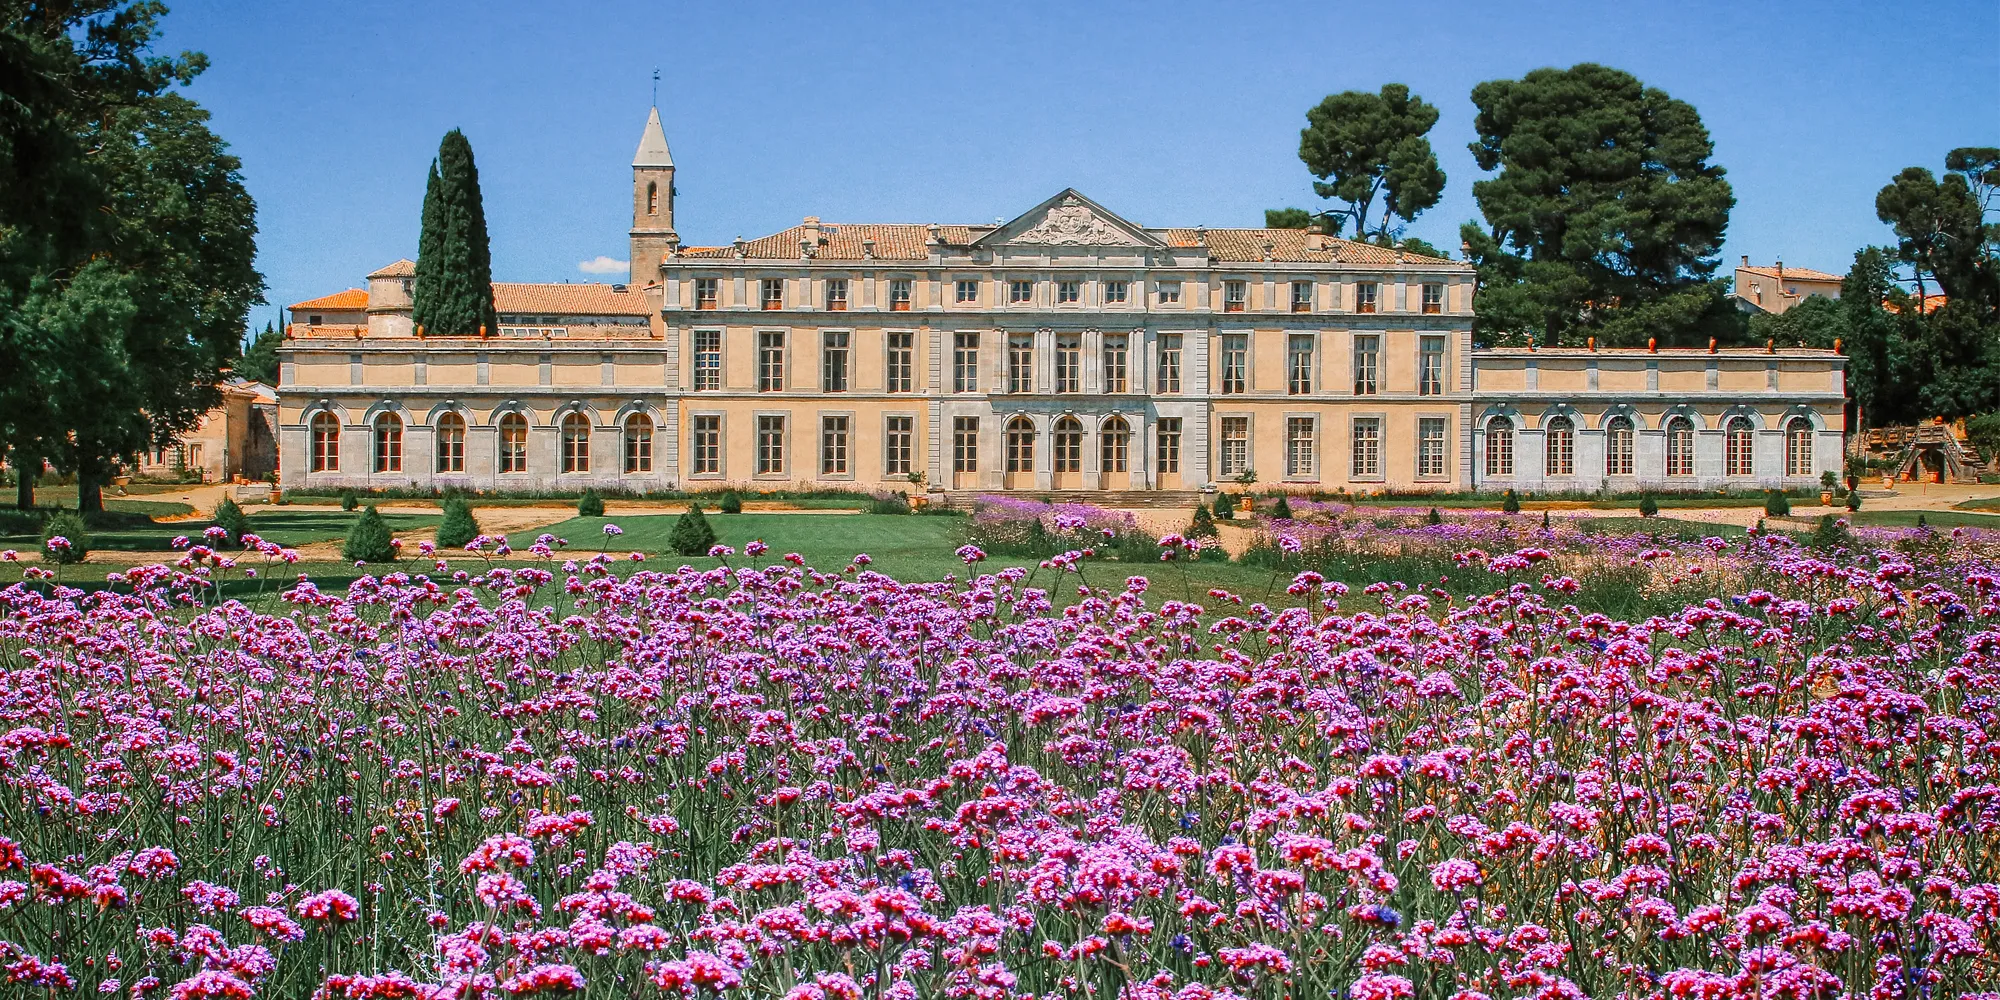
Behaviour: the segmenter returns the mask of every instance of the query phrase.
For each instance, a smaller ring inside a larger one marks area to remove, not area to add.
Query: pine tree
[[[444,500],[442,518],[436,534],[436,545],[441,549],[458,549],[464,547],[480,534],[480,527],[467,501],[457,496]]]
[[[365,508],[350,529],[343,546],[342,557],[349,561],[374,563],[391,561],[396,557],[391,531],[373,504]]]
[[[266,327],[258,334],[233,367],[234,373],[243,378],[273,386],[277,385],[279,374],[278,351],[283,343],[283,334],[274,323],[267,322]]]
[[[669,538],[669,545],[678,554],[684,556],[704,556],[716,543],[716,537],[700,508],[699,504],[691,504],[688,510],[677,520]]]
[[[444,136],[436,162],[436,199],[427,194],[414,295],[413,316],[430,335],[467,336],[497,330],[497,319],[492,298],[490,245],[476,165],[470,144],[456,128]]]

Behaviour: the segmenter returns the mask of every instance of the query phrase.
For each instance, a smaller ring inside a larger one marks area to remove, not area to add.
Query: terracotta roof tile
[[[1210,229],[1174,228],[1150,231],[1174,248],[1208,247],[1215,260],[1234,262],[1263,261],[1263,242],[1272,242],[1272,259],[1281,262],[1306,262],[1393,266],[1399,263],[1422,264],[1444,263],[1439,259],[1353,241],[1328,238],[1325,250],[1309,250],[1306,231],[1279,229]],[[828,224],[822,224],[813,252],[816,260],[864,260],[863,241],[872,239],[877,260],[922,261],[929,257],[929,226],[914,224]],[[802,225],[744,243],[744,258],[759,260],[800,260],[800,240],[812,238],[808,226]],[[947,245],[964,246],[993,230],[991,225],[940,225],[939,238]],[[683,247],[678,259],[730,259],[736,255],[733,245],[717,247]]]
[[[410,277],[414,276],[416,266],[414,262],[408,259],[400,259],[367,275],[368,278],[385,277]]]
[[[1204,229],[1172,228],[1164,231],[1169,246],[1193,248],[1206,244],[1215,260],[1230,262],[1256,262],[1264,260],[1264,244],[1271,244],[1271,259],[1280,262],[1303,262],[1393,266],[1401,263],[1418,264],[1447,263],[1442,259],[1351,240],[1327,237],[1323,249],[1311,249],[1308,231],[1295,229]]]
[[[1809,281],[1840,282],[1844,280],[1844,276],[1831,274],[1813,269],[1787,266],[1783,269],[1782,278],[1787,279]],[[1739,266],[1737,270],[1774,278],[1781,277],[1780,273],[1776,267],[1751,266]]]
[[[554,315],[647,317],[651,314],[643,292],[634,290],[616,291],[612,285],[597,283],[509,283],[495,282],[493,286],[496,312],[504,314],[528,314],[545,313]]]
[[[368,292],[362,289],[349,289],[344,291],[293,304],[289,308],[295,311],[305,309],[317,309],[327,311],[360,311],[366,309],[368,302]]]

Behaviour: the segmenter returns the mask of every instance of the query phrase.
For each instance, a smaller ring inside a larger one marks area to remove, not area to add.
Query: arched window
[[[1006,443],[1006,471],[1010,473],[1025,473],[1033,471],[1033,461],[1035,442],[1035,430],[1031,420],[1023,415],[1008,422],[1005,435]]]
[[[564,417],[561,423],[561,472],[566,473],[587,473],[590,469],[590,422],[582,413],[573,412]]]
[[[1507,477],[1514,475],[1514,424],[1508,417],[1496,417],[1489,421],[1486,430],[1485,472],[1488,477]]]
[[[1605,423],[1606,433],[1605,474],[1609,476],[1623,476],[1632,475],[1634,470],[1634,424],[1630,417],[1622,415],[1613,417]]]
[[[1566,416],[1557,416],[1547,421],[1544,427],[1545,467],[1544,474],[1548,476],[1573,476],[1575,472],[1575,431],[1573,421]]]
[[[658,212],[658,191],[657,184],[650,181],[647,185],[647,211],[648,215],[656,215]]]
[[[1083,432],[1082,424],[1073,417],[1064,417],[1056,423],[1053,429],[1053,471],[1060,473],[1080,472]]]
[[[1105,421],[1100,429],[1100,472],[1128,472],[1128,462],[1130,433],[1129,426],[1122,417],[1112,416]]]
[[[464,473],[464,446],[466,423],[461,415],[448,411],[439,418],[436,428],[436,472],[441,473]]]
[[[378,473],[395,473],[402,471],[402,447],[403,423],[394,413],[382,413],[373,421],[373,472]]]
[[[310,424],[311,445],[310,468],[312,472],[329,472],[338,470],[339,461],[338,457],[340,428],[339,419],[331,411],[321,411],[314,416]]]
[[[1814,462],[1813,449],[1814,429],[1810,420],[1802,416],[1795,416],[1787,422],[1785,434],[1785,464],[1787,476],[1800,477],[1812,475]]]
[[[624,424],[624,472],[628,474],[652,472],[652,446],[653,422],[644,413],[635,413],[628,417]]]
[[[1665,430],[1666,442],[1665,474],[1670,477],[1685,477],[1694,475],[1694,430],[1692,421],[1685,416],[1676,415],[1667,421]]]
[[[1733,477],[1754,475],[1754,435],[1752,423],[1747,417],[1739,415],[1729,419],[1725,429],[1725,474]]]
[[[509,412],[499,420],[499,445],[498,464],[500,473],[523,473],[527,472],[526,447],[528,424],[523,414]]]

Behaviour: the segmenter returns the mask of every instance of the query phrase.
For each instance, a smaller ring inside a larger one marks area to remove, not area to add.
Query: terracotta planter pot
[[[1831,506],[1833,497],[1832,491],[1822,491],[1820,494],[1820,501],[1822,506]]]

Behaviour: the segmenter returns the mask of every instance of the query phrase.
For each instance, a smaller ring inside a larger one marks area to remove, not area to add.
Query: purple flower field
[[[964,574],[938,583],[903,583],[855,565],[825,573],[789,561],[666,571],[606,558],[522,568],[471,558],[363,578],[338,594],[303,581],[250,604],[215,599],[192,565],[135,570],[89,595],[41,575],[0,595],[0,992],[8,996],[423,998],[633,997],[1539,1000],[1621,998],[2000,998],[2000,549],[1982,536],[1863,532],[1850,548],[1812,549],[1784,536],[1668,543],[1466,517],[1435,526],[1355,519],[1271,525],[1279,564],[1269,596],[1184,589],[1188,544],[1169,537],[1149,579],[1080,552],[989,574],[969,545]],[[1452,578],[1357,587],[1282,562],[1329,549],[1350,553],[1421,548],[1450,557]],[[1641,567],[1649,580],[1718,588],[1672,613],[1625,621],[1577,604],[1593,572]],[[1130,526],[1040,509],[1057,537]]]

